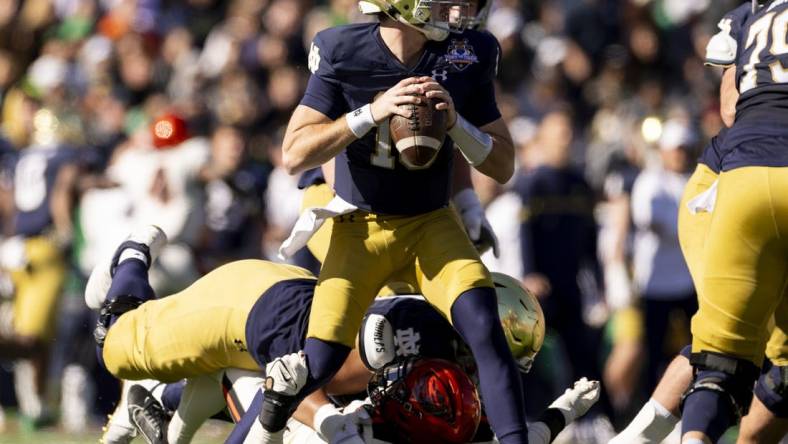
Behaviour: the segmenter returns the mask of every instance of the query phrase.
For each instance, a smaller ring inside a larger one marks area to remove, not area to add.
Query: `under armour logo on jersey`
[[[434,69],[433,68],[431,77],[435,79],[435,80],[439,80],[444,82],[447,81],[448,77],[448,70],[446,69]]]
[[[414,332],[413,328],[409,328],[405,330],[396,329],[395,342],[397,346],[397,356],[405,356],[418,355],[420,350],[419,342],[420,340],[420,333]]]
[[[317,72],[321,59],[319,54],[320,48],[312,42],[310,48],[308,59],[308,65],[309,69],[313,74]]]
[[[246,352],[247,350],[243,341],[239,339],[235,339],[234,342],[237,347],[239,352]]]

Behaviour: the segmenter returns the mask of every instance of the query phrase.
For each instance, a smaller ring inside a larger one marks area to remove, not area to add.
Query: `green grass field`
[[[13,412],[6,412],[8,415],[5,430],[0,432],[0,444],[97,444],[101,434],[100,425],[95,425],[83,433],[73,434],[64,432],[57,427],[52,427],[33,432],[22,430]],[[230,432],[232,425],[216,421],[210,421],[202,427],[193,441],[194,444],[221,444]],[[145,442],[142,438],[138,438],[133,441],[134,444],[144,444]]]

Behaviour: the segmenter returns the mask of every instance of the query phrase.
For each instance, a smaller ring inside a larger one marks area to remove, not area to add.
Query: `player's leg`
[[[776,443],[788,433],[788,367],[772,365],[769,370],[761,375],[754,390],[755,395],[748,414],[742,420],[737,444]]]
[[[689,206],[690,201],[707,191],[717,179],[718,175],[706,165],[700,163],[689,180],[683,192],[678,211],[678,236],[681,249],[696,288],[696,292],[699,291],[698,287],[702,284],[703,258],[704,247],[711,223],[712,213],[707,211],[701,211],[691,212]]]
[[[501,443],[518,443],[527,442],[524,401],[519,371],[509,349],[499,318],[497,300],[490,275],[479,259],[478,254],[465,233],[464,229],[447,208],[433,212],[421,223],[408,228],[413,233],[403,233],[403,239],[418,239],[414,245],[417,262],[423,274],[421,289],[428,301],[448,318],[471,350],[479,370],[480,386],[483,399],[495,399],[496,402],[486,404],[487,414],[494,431]]]
[[[692,367],[689,361],[691,347],[687,346],[671,362],[664,373],[651,397],[625,429],[612,440],[609,444],[644,444],[661,442],[672,432],[679,420],[680,413],[679,406],[682,395],[692,381]]]
[[[54,334],[55,316],[59,306],[58,302],[65,277],[65,264],[61,252],[53,242],[43,237],[36,237],[25,240],[25,251],[28,263],[25,269],[14,272],[15,287],[13,331],[17,348],[23,347],[22,354],[27,359],[17,363],[15,372],[17,375],[15,387],[20,406],[20,412],[33,428],[50,419],[44,407],[43,397],[45,394],[50,345]]]
[[[378,216],[358,212],[335,219],[326,260],[323,264],[311,309],[306,341],[302,358],[297,354],[288,355],[267,365],[266,372],[272,385],[267,385],[261,420],[266,431],[281,434],[290,415],[300,401],[316,389],[326,384],[339,369],[353,346],[363,316],[375,295],[391,273],[397,261],[390,257],[390,244],[394,241],[390,227],[377,223]]]
[[[682,414],[682,432],[685,443],[694,440],[717,440],[749,407],[752,396],[752,386],[763,358],[767,323],[782,297],[786,276],[786,250],[780,239],[784,229],[780,216],[788,215],[788,211],[779,200],[772,200],[772,196],[780,196],[778,185],[788,186],[787,169],[755,168],[741,168],[720,174],[718,197],[704,253],[703,279],[699,294],[699,311],[692,320],[693,350],[691,361],[696,371],[694,380],[685,397]]]
[[[775,443],[788,433],[788,335],[785,330],[788,326],[788,298],[784,297],[775,314],[775,326],[767,345],[767,356],[770,360],[771,368],[761,374],[754,391],[755,395],[749,414],[742,420],[738,443],[743,444],[756,443]]]

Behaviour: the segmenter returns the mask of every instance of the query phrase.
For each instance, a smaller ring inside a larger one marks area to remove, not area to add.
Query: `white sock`
[[[683,444],[705,444],[705,442],[703,440],[695,438],[691,438],[684,441]]]
[[[658,402],[652,398],[644,405],[637,415],[624,430],[611,440],[609,444],[657,444],[664,440],[672,431],[680,419],[675,417],[663,406]]]

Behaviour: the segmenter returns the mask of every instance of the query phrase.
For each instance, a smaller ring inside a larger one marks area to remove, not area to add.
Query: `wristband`
[[[348,126],[352,133],[359,139],[363,137],[373,128],[377,126],[372,115],[371,108],[371,104],[367,104],[345,115]]]
[[[455,125],[446,132],[452,139],[470,165],[476,167],[482,164],[486,159],[492,150],[493,144],[492,137],[464,119],[461,115],[457,114],[457,119]]]

